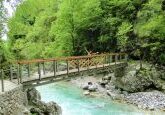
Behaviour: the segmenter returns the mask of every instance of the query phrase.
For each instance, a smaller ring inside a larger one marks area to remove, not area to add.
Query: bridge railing
[[[50,76],[58,77],[56,76],[61,74],[65,74],[69,75],[71,73],[77,72],[79,73],[83,70],[88,70],[92,68],[97,68],[107,66],[111,64],[111,63],[115,63],[115,64],[120,62],[127,61],[127,54],[125,53],[112,53],[108,54],[93,55],[87,56],[79,56],[65,57],[49,59],[42,59],[28,60],[24,60],[16,62],[10,65],[10,69],[8,70],[9,72],[10,80],[14,80],[18,82],[18,84],[24,82],[24,78],[29,79],[36,79],[40,80],[43,78],[41,77]]]

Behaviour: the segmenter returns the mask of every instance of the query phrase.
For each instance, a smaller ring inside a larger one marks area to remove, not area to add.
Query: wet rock
[[[107,80],[103,80],[105,81],[100,81],[99,83],[102,87],[106,87],[104,86],[106,85],[110,82]]]
[[[103,76],[102,80],[109,80],[107,81],[111,80],[111,75],[108,75],[104,77]]]
[[[93,83],[92,82],[88,82],[88,85],[93,85]]]
[[[86,95],[90,95],[90,92],[88,91],[86,91],[82,94]]]
[[[82,86],[83,90],[88,90],[89,86],[88,84],[85,84]]]
[[[36,114],[39,115],[43,112],[38,108],[31,108],[30,111],[32,114]]]
[[[130,94],[126,91],[122,91],[122,94],[126,95]]]
[[[90,85],[88,88],[89,91],[96,91],[97,87],[96,85]]]

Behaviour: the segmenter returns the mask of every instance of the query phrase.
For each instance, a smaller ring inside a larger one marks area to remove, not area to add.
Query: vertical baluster
[[[19,76],[19,71],[20,73],[19,68],[19,63],[17,66],[17,77],[18,85],[20,83]]]
[[[109,60],[109,66],[111,63],[112,59],[112,55],[110,55]]]
[[[56,77],[56,65],[57,65],[56,61],[53,61],[53,67],[54,73],[54,77]]]
[[[104,69],[105,58],[103,55],[102,59],[103,57],[103,67]]]
[[[12,82],[13,78],[13,68],[11,64],[10,65],[10,79]]]
[[[58,72],[58,62],[56,60],[56,72]]]
[[[125,59],[126,63],[128,60],[128,56],[129,55],[125,54]]]
[[[45,62],[43,62],[43,73],[45,76],[46,71],[45,73]]]
[[[107,55],[105,55],[104,59],[105,57],[104,61],[105,59],[105,63],[104,63],[106,67],[107,61]]]
[[[87,58],[88,62],[87,60],[88,63],[87,64],[87,70],[89,70],[90,58]]]
[[[118,57],[118,54],[115,54],[115,65],[116,65]]]
[[[120,63],[122,60],[122,54],[120,54]]]
[[[2,92],[4,92],[4,72],[2,68],[1,73],[1,84]]]
[[[69,60],[67,58],[66,62],[67,64],[67,75],[69,75]]]
[[[98,58],[96,56],[95,59],[96,68],[97,70],[98,62]]]
[[[30,77],[30,64],[28,62],[28,68],[27,66],[28,73],[28,77]]]
[[[77,66],[78,72],[80,75],[80,63],[78,58],[77,60]]]
[[[38,62],[38,70],[39,80],[41,80],[41,73],[40,66],[40,62]]]
[[[19,69],[20,77],[19,75],[20,79],[20,83],[22,83],[22,66],[23,65],[19,64]]]

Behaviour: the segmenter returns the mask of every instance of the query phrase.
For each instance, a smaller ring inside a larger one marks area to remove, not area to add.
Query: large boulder
[[[62,114],[61,107],[57,104],[54,102],[44,103],[46,102],[41,101],[41,97],[39,92],[34,88],[29,89],[27,91],[27,95],[29,103],[32,107],[31,110],[30,108],[31,113],[39,114],[40,115],[45,115],[43,114],[50,115],[60,115]]]
[[[96,91],[97,87],[94,83],[93,85],[89,85],[88,90],[94,92],[92,91]]]
[[[142,73],[141,71],[137,73],[136,69],[135,71],[130,71],[121,78],[115,78],[113,81],[116,86],[117,87],[126,91],[131,92],[138,92],[143,91],[147,89],[151,86],[153,85],[153,83],[149,76],[150,76],[149,73],[143,71]]]
[[[165,80],[163,80],[164,72],[164,70],[161,70],[161,71],[155,68],[154,66],[152,69],[150,64],[143,64],[144,69],[140,69],[140,68],[136,63],[136,67],[135,67],[131,65],[128,66],[124,75],[125,76],[119,77],[112,77],[111,81],[115,84],[116,87],[124,90],[130,92],[139,92],[148,90],[155,89],[162,91],[165,91]]]

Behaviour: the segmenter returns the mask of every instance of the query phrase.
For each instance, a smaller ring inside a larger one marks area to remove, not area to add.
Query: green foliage
[[[127,22],[123,22],[119,28],[118,29],[117,35],[119,48],[123,49],[125,52],[127,44],[129,41],[128,40],[130,31],[131,33],[133,29],[131,28],[133,27],[131,23]]]
[[[137,57],[158,63],[164,64],[165,46],[165,38],[164,40],[165,32],[165,12],[163,9],[164,5],[162,0],[34,0],[27,0],[18,6],[14,16],[10,20],[8,24],[10,30],[8,34],[10,41],[11,49],[14,53],[16,58],[24,58],[28,59],[37,58],[49,58],[59,56],[78,55],[82,55],[86,54],[85,49],[90,50],[94,52],[119,52],[117,51],[133,52],[134,56]]]

